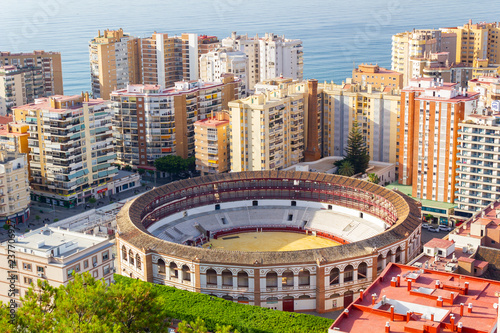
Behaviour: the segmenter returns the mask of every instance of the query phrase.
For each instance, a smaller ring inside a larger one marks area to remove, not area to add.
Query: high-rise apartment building
[[[198,43],[198,36],[195,34],[182,34],[180,37],[176,36],[170,36],[165,33],[160,33],[154,32],[151,38],[145,38],[141,39],[142,84],[159,85],[162,89],[173,86],[178,81],[184,81],[197,80],[199,76],[198,61],[199,56]]]
[[[409,81],[412,77],[410,66],[410,59],[413,57],[422,57],[429,53],[449,52],[450,58],[454,60],[457,46],[457,35],[452,32],[444,32],[435,29],[425,30],[414,30],[410,32],[399,33],[392,36],[392,59],[391,70],[403,73],[403,86],[407,86]]]
[[[323,94],[323,101],[321,110],[323,133],[322,138],[323,156],[341,156],[345,154],[349,134],[355,120],[359,124],[372,161],[396,163],[401,148],[398,144],[398,134],[400,99],[400,91],[389,86],[382,89],[376,89],[371,84],[365,85],[355,83],[350,79],[345,83],[338,85],[331,83],[318,84]]]
[[[107,191],[106,183],[110,181],[116,174],[114,146],[111,127],[112,117],[108,102],[98,99],[90,99],[87,94],[80,96],[56,96],[36,100],[34,104],[29,104],[13,109],[16,121],[23,121],[29,125],[30,171],[31,177],[32,199],[38,201],[60,206],[73,207],[83,203],[92,196],[99,198],[105,196]]]
[[[224,73],[230,73],[242,80],[244,84],[242,88],[245,95],[248,85],[248,78],[247,73],[248,63],[248,59],[245,53],[240,51],[235,51],[231,48],[219,48],[217,49],[201,55],[200,60],[200,78],[207,82],[221,82]]]
[[[215,50],[221,46],[221,43],[217,37],[215,36],[200,35],[199,37],[198,35],[198,54],[200,58],[202,55]]]
[[[456,34],[457,43],[456,44],[456,63],[464,63],[469,66],[473,66],[475,61],[480,60],[486,60],[492,64],[500,64],[500,44],[497,42],[500,34],[500,26],[499,22],[489,23],[484,22],[473,24],[471,19],[468,23],[460,27],[450,27],[440,29],[446,32],[450,32]]]
[[[29,69],[41,69],[42,73],[44,90],[42,96],[47,97],[53,95],[59,95],[63,94],[63,81],[61,59],[61,54],[58,52],[47,52],[43,51],[34,51],[31,53],[22,53],[0,52],[0,67],[5,66],[14,66],[20,69],[28,68]]]
[[[229,47],[235,50],[244,52],[248,58],[248,66],[247,70],[248,82],[248,89],[252,90],[257,83],[263,81],[273,79],[280,76],[301,80],[303,79],[303,52],[302,41],[298,39],[287,39],[283,36],[278,36],[271,33],[266,33],[263,39],[258,36],[248,38],[248,35],[238,35],[234,31],[231,36],[222,40],[222,47]]]
[[[497,76],[500,72],[500,65],[490,64],[489,65],[488,60],[476,60],[472,66],[465,63],[459,63],[457,64],[450,60],[450,54],[447,52],[441,52],[437,53],[430,53],[420,57],[410,57],[410,78],[416,78],[421,77],[428,78],[443,79],[444,82],[451,83],[458,83],[462,88],[466,88],[469,80],[475,79],[484,76]]]
[[[16,224],[24,222],[29,218],[30,212],[29,203],[30,205],[30,190],[28,176],[28,170],[27,155],[14,152],[6,151],[3,146],[0,146],[0,222],[4,223],[8,220]]]
[[[455,200],[457,206],[455,209],[455,215],[469,217],[485,208],[490,204],[500,199],[500,113],[491,111],[491,109],[483,109],[483,111],[474,113],[467,116],[458,126],[458,144],[456,186],[457,192]]]
[[[412,185],[412,196],[418,198],[453,203],[455,198],[455,182],[459,123],[477,107],[478,93],[471,93],[459,88],[458,84],[446,83],[437,80],[421,78],[410,80],[410,85],[402,90],[399,129],[399,184]]]
[[[26,68],[19,68],[15,66],[5,66],[0,68],[0,115],[10,114],[13,107],[14,107],[34,102],[35,98],[40,98],[45,96],[45,86],[43,78],[43,73],[41,67]]]
[[[216,112],[212,115],[202,120],[196,121],[194,125],[195,137],[195,146],[196,168],[202,175],[226,172],[230,170],[229,115],[227,112]]]
[[[201,81],[184,81],[176,82],[174,87],[163,89],[157,85],[130,85],[125,89],[116,91],[111,94],[112,105],[114,116],[113,125],[116,144],[117,159],[120,164],[129,165],[135,168],[139,166],[151,166],[155,159],[167,155],[176,155],[186,158],[195,154],[194,123],[198,120],[205,119],[212,113],[228,107],[226,97],[237,99],[241,97],[241,80],[235,78],[229,74],[222,83],[208,83]]]
[[[377,65],[367,64],[362,64],[358,66],[358,68],[353,70],[352,75],[352,81],[355,83],[360,83],[361,85],[365,85],[370,84],[373,88],[378,89],[389,87],[393,88],[402,89],[403,87],[403,74],[399,72],[386,69],[382,68]]]
[[[91,80],[92,94],[94,98],[102,98],[108,101],[111,91],[118,89],[123,89],[128,83],[139,83],[141,79],[140,51],[140,40],[136,38],[124,33],[122,29],[117,30],[105,30],[102,35],[100,30],[98,36],[91,40],[89,44],[90,58]]]
[[[278,84],[280,88],[255,95],[242,99],[229,102],[230,118],[231,171],[279,170],[290,166],[303,160],[305,147],[307,109],[308,101],[307,82],[293,82],[289,81]]]

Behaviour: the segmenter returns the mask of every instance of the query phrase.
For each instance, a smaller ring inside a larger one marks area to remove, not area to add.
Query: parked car
[[[422,223],[422,228],[427,229],[431,226],[427,223]]]
[[[427,231],[434,232],[439,232],[439,228],[430,227],[426,228],[429,230]]]
[[[441,231],[451,231],[452,229],[451,227],[444,225],[439,225],[438,229]]]

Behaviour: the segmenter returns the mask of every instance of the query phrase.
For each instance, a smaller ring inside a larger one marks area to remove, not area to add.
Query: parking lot
[[[434,238],[442,238],[444,237],[452,231],[440,231],[436,232],[430,231],[424,228],[422,228],[422,244],[424,244]],[[435,229],[436,227],[437,229],[437,224],[431,224],[431,227]]]

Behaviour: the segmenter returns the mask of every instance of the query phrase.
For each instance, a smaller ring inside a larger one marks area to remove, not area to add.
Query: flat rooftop
[[[446,209],[455,208],[456,204],[430,200],[415,198],[417,197],[412,197],[412,186],[410,185],[402,185],[397,182],[395,182],[388,185],[387,188],[391,189],[395,189],[405,194],[415,200],[422,203],[422,206],[429,207],[433,207],[437,208]]]
[[[74,232],[62,229],[46,226],[30,232],[26,234],[16,237],[14,244],[17,252],[22,252],[39,256],[44,257],[52,256],[58,258],[67,257],[103,242],[108,242],[108,238]],[[7,242],[3,242],[2,246],[7,246]]]
[[[452,332],[452,324],[455,329],[460,324],[463,328],[463,332],[493,332],[497,321],[497,310],[492,305],[499,302],[500,282],[456,274],[424,269],[419,269],[409,266],[390,263],[378,278],[363,292],[363,299],[359,298],[355,300],[330,328],[329,332],[384,332],[387,321],[390,326],[390,332]],[[393,306],[394,316],[390,313]]]

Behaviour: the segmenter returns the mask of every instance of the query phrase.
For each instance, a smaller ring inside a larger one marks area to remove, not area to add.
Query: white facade
[[[484,110],[483,114],[473,114],[468,116],[459,126],[457,173],[456,179],[457,183],[457,193],[455,202],[459,205],[455,209],[455,214],[469,217],[478,211],[483,210],[486,206],[500,198],[500,114],[490,114],[492,113]]]
[[[46,226],[15,238],[15,243],[4,242],[0,246],[0,301],[7,302],[13,299],[19,304],[20,298],[25,296],[31,283],[36,284],[38,279],[44,280],[54,287],[65,285],[73,278],[72,273],[79,273],[88,272],[96,279],[104,279],[108,284],[113,280],[114,266],[114,255],[112,250],[113,244],[108,238],[74,232]],[[14,257],[7,256],[13,252],[9,244],[14,246]],[[12,288],[14,295],[9,297]],[[13,285],[9,281],[12,276]]]
[[[248,58],[248,63],[247,74],[249,82],[248,89],[252,90],[257,83],[266,80],[279,77],[281,73],[285,77],[301,80],[303,79],[303,52],[302,41],[298,39],[287,39],[283,36],[277,36],[271,33],[266,33],[264,38],[259,38],[259,36],[251,37],[247,35],[237,35],[234,31],[230,37],[226,38],[222,41],[222,47],[230,47],[237,51],[244,52]]]
[[[200,78],[206,82],[222,82],[222,78],[221,75],[225,73],[232,73],[236,77],[240,78],[244,84],[242,88],[242,93],[246,96],[249,80],[247,74],[249,61],[244,52],[238,51],[232,51],[231,48],[219,48],[219,49],[203,54],[200,58]]]

